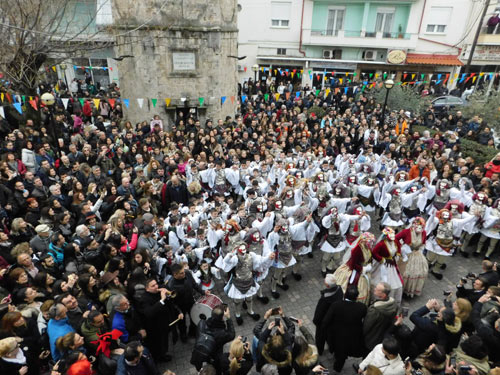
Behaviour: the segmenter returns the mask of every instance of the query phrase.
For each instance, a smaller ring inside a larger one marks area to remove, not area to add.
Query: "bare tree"
[[[0,69],[12,84],[14,89],[33,95],[44,71],[42,67],[50,60],[52,64],[56,64],[68,58],[83,56],[91,50],[106,48],[113,45],[114,38],[107,33],[107,29],[96,24],[96,17],[99,10],[96,0],[9,0],[0,2],[0,32],[2,36],[0,40]]]

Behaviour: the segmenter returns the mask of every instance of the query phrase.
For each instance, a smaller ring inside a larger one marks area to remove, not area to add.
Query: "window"
[[[271,27],[288,27],[290,18],[291,10],[291,2],[271,2]]]
[[[377,8],[377,14],[375,32],[382,32],[384,37],[390,37],[393,25],[395,10],[394,8]]]
[[[280,55],[286,55],[286,49],[284,48],[278,48],[277,50],[277,54]]]
[[[452,11],[452,7],[431,7],[430,11],[426,19],[427,23],[426,30],[427,33],[446,33],[446,29],[451,16]]]
[[[112,6],[111,1],[113,0],[97,0],[97,2],[96,7],[97,5],[96,24],[99,25],[109,25],[113,23],[112,10]]]
[[[326,35],[333,35],[337,36],[339,30],[343,30],[343,28],[345,9],[343,8],[330,8],[328,12],[328,16],[327,25]]]

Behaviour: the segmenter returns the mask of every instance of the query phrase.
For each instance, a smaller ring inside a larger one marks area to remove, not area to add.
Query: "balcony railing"
[[[340,37],[351,38],[349,37],[357,38],[361,37],[372,38],[397,39],[411,39],[411,33],[389,32],[376,32],[372,31],[352,30],[343,30],[315,29],[311,29],[311,36]]]

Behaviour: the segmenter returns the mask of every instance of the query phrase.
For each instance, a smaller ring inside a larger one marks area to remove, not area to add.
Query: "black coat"
[[[142,324],[146,330],[147,334],[146,339],[146,345],[151,351],[154,357],[166,353],[168,349],[168,334],[170,330],[169,324],[176,319],[180,311],[176,309],[170,300],[166,300],[163,304],[160,300],[161,296],[159,292],[155,294],[142,290],[138,290],[134,297],[136,304],[137,310],[142,320]],[[177,330],[173,329],[174,335],[174,342],[175,344]]]
[[[339,357],[346,356],[361,357],[364,353],[363,324],[363,320],[367,312],[367,308],[363,303],[346,300],[342,300],[333,303],[330,307],[321,324],[321,329],[317,332],[316,339],[319,354],[323,353],[325,341],[328,343],[330,352],[335,352]]]
[[[194,294],[194,290],[203,295],[204,292],[194,279],[190,271],[186,271],[184,279],[178,280],[173,277],[168,281],[167,288],[168,290],[176,292],[175,304],[180,308],[183,313],[189,312],[194,304],[195,303]]]
[[[313,319],[313,322],[316,327],[320,326],[331,304],[337,301],[341,301],[343,298],[343,293],[342,288],[338,286],[333,287],[328,289],[321,290],[321,296],[317,303]]]
[[[164,208],[168,210],[172,202],[176,202],[178,204],[183,203],[181,204],[188,205],[189,196],[185,182],[180,182],[180,186],[174,187],[169,181],[166,185],[165,193],[163,199]]]
[[[478,301],[473,307],[473,309],[470,315],[470,320],[471,320],[478,335],[480,336],[484,343],[484,346],[488,348],[488,356],[490,361],[496,362],[500,361],[500,332],[491,325],[486,323],[480,316],[483,304]]]
[[[253,366],[253,360],[251,352],[245,351],[243,358],[239,361],[240,367],[237,371],[235,375],[245,375],[249,373]],[[220,363],[220,367],[223,375],[230,375],[230,365],[231,361],[229,358],[229,353],[224,353],[221,359]]]

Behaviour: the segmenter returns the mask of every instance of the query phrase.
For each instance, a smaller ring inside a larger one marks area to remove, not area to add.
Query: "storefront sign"
[[[474,60],[489,61],[496,61],[500,60],[500,46],[477,46],[474,53]]]
[[[311,62],[311,67],[314,68],[325,68],[328,70],[342,69],[349,70],[355,70],[357,66],[357,64],[344,63],[332,62]]]
[[[173,71],[196,71],[196,57],[194,52],[173,52],[172,56],[173,64]]]

